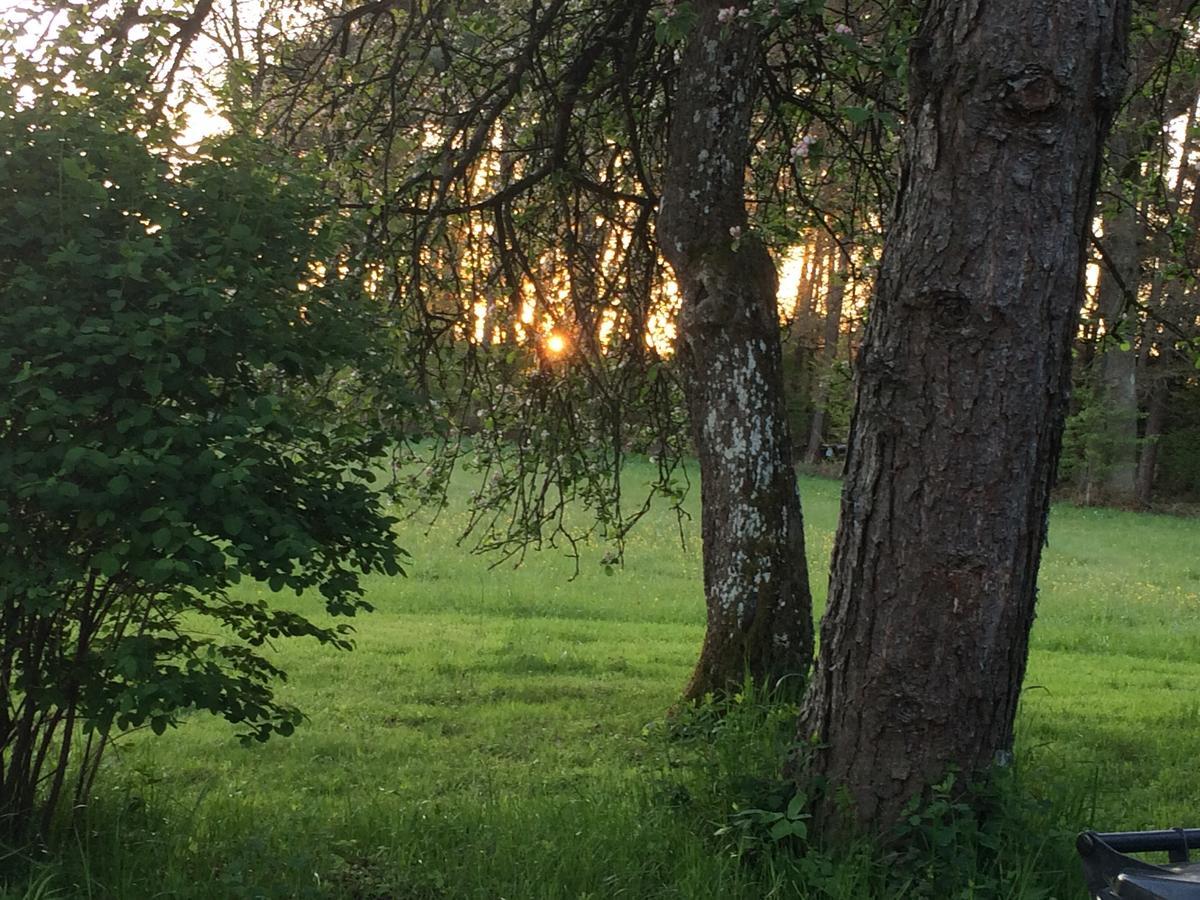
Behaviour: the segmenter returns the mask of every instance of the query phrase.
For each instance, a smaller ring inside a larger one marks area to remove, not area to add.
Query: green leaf
[[[120,569],[120,563],[115,555],[107,551],[103,551],[92,558],[91,565],[100,571],[103,576],[110,577],[116,574]]]
[[[787,807],[786,814],[789,819],[797,819],[802,817],[806,801],[806,795],[801,792],[797,792],[790,800]]]
[[[660,17],[655,28],[655,41],[661,45],[674,45],[682,42],[694,27],[699,17],[692,2],[678,2],[674,7],[670,14],[665,14]]]
[[[792,823],[786,820],[777,821],[770,829],[769,833],[772,839],[777,842],[783,840],[792,835]]]
[[[81,166],[71,156],[65,156],[61,162],[61,167],[64,174],[68,179],[79,181],[85,181],[89,179]]]

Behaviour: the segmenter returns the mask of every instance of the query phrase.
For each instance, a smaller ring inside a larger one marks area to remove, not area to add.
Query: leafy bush
[[[16,841],[49,824],[72,771],[76,804],[85,799],[108,737],[144,725],[160,733],[189,709],[208,710],[240,725],[247,741],[292,732],[301,714],[275,698],[271,684],[283,675],[258,649],[277,637],[307,636],[336,647],[348,647],[348,625],[319,623],[228,589],[246,575],[275,591],[317,589],[331,615],[348,616],[369,608],[362,595],[360,573],[401,573],[399,551],[368,470],[382,445],[363,423],[337,416],[327,385],[364,382],[386,367],[361,284],[337,258],[339,220],[320,209],[316,179],[269,172],[236,142],[214,150],[215,158],[177,168],[146,150],[140,138],[78,109],[68,115],[66,98],[19,109],[10,95],[0,110],[0,363],[0,800],[0,838]]]

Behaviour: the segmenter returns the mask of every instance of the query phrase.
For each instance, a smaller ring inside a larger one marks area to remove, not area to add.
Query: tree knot
[[[1005,107],[1011,112],[1026,116],[1040,115],[1053,109],[1059,104],[1060,90],[1057,80],[1049,72],[1032,66],[1018,76],[1007,80],[1003,98]]]

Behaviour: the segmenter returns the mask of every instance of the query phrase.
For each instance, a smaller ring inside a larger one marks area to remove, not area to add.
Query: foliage
[[[851,365],[844,359],[839,359],[833,365],[829,380],[829,393],[825,410],[826,434],[829,438],[828,443],[848,444],[854,401],[854,378]]]
[[[1128,440],[1117,426],[1123,412],[1105,403],[1095,385],[1096,373],[1090,370],[1077,378],[1072,397],[1074,411],[1067,419],[1057,477],[1059,487],[1077,495],[1087,503],[1097,503],[1109,499],[1091,492],[1091,485],[1101,483],[1126,449]],[[1155,479],[1158,502],[1164,504],[1193,501],[1200,496],[1200,454],[1197,449],[1200,432],[1200,394],[1193,379],[1176,375],[1169,395],[1167,423],[1163,433],[1156,438],[1142,437],[1136,442],[1143,451],[1151,440],[1157,440],[1159,445]]]
[[[1200,380],[1192,379],[1178,385],[1172,393],[1169,400],[1170,418],[1166,432],[1160,440],[1159,461],[1159,478],[1164,496],[1175,499],[1188,498],[1195,500],[1200,499],[1200,419]]]
[[[1078,382],[1072,394],[1074,410],[1068,417],[1065,425],[1057,478],[1060,486],[1073,485],[1081,491],[1090,490],[1091,485],[1102,483],[1110,470],[1119,462],[1127,448],[1126,441],[1120,428],[1121,411],[1103,402],[1094,384],[1096,374],[1088,371]]]
[[[42,827],[49,825],[75,753],[79,767],[74,800],[83,801],[109,735],[145,726],[160,734],[192,709],[208,710],[238,724],[247,741],[292,732],[302,715],[272,692],[283,671],[262,650],[278,637],[306,636],[335,647],[349,647],[348,625],[328,624],[227,590],[244,576],[268,584],[272,591],[317,589],[328,614],[345,617],[370,608],[360,585],[361,572],[400,573],[401,558],[369,469],[381,441],[361,424],[337,415],[329,383],[384,384],[386,358],[371,338],[372,316],[357,280],[338,263],[338,220],[324,215],[316,180],[278,160],[257,166],[250,146],[233,140],[211,148],[211,158],[178,167],[146,150],[140,136],[86,112],[87,97],[47,97],[20,109],[8,95],[0,117],[0,184],[6,212],[0,226],[0,604],[3,632],[0,660],[0,831],[10,839],[28,834],[40,805]]]
[[[710,702],[678,711],[664,728],[650,727],[647,733],[658,736],[665,769],[659,776],[657,801],[685,813],[708,831],[717,849],[754,872],[787,873],[794,885],[803,885],[803,896],[826,897],[851,896],[933,898],[1050,897],[1045,868],[1073,862],[1073,824],[1082,820],[1080,807],[1034,797],[1012,767],[996,769],[991,778],[962,788],[952,774],[909,805],[902,823],[878,843],[851,840],[835,845],[809,829],[809,793],[804,783],[803,748],[795,744],[795,707],[781,698],[757,694],[749,687],[726,703]],[[782,759],[795,758],[800,783],[783,771]]]
[[[676,48],[700,13],[692,2],[626,5],[602,0],[560,0],[528,12],[508,4],[420,7],[308,5],[289,28],[267,29],[254,77],[257,96],[244,81],[247,60],[231,60],[230,106],[280,144],[323,155],[333,193],[369,220],[362,251],[396,305],[403,339],[443,422],[435,441],[412,448],[410,472],[425,473],[411,496],[437,504],[451,468],[461,459],[480,480],[472,533],[478,548],[518,555],[529,546],[604,538],[619,560],[624,538],[646,507],[623,502],[619,469],[627,453],[645,452],[659,460],[658,491],[674,504],[683,486],[676,463],[688,448],[671,345],[678,298],[658,251],[654,221],[662,187],[666,140],[680,64]],[[764,73],[752,90],[757,108],[749,204],[754,232],[781,253],[826,228],[849,241],[856,266],[870,259],[891,199],[903,66],[915,19],[910,10],[867,2],[834,11],[818,1],[755,2],[726,27],[762,29]],[[593,508],[599,528],[565,529],[564,505],[578,498]],[[567,350],[554,358],[541,347],[550,330],[567,339]]]
[[[927,797],[911,803],[889,839],[894,847],[881,860],[888,871],[888,884],[894,896],[964,900],[983,897],[1051,898],[1051,890],[1037,886],[1037,872],[1051,860],[1065,860],[1072,864],[1074,829],[1064,821],[1064,812],[1077,817],[1080,811],[1031,796],[1011,768],[997,768],[986,778],[961,788],[953,772],[931,788]]]

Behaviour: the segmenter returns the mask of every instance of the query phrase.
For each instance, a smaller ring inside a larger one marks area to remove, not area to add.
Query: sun
[[[544,345],[547,353],[553,356],[561,355],[567,349],[567,341],[561,334],[555,333],[551,333],[545,340]]]

